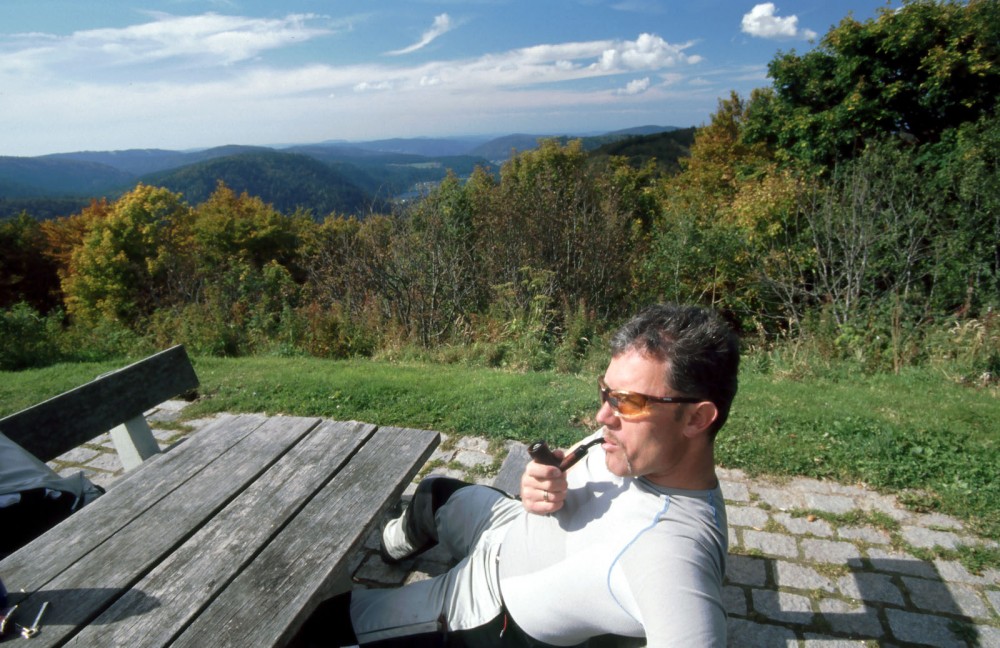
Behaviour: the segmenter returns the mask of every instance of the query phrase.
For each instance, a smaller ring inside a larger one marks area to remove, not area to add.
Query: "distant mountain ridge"
[[[174,169],[144,176],[143,182],[182,194],[189,204],[199,204],[207,200],[221,182],[238,194],[243,192],[260,197],[280,212],[288,215],[302,209],[321,219],[332,213],[358,214],[376,208],[384,207],[373,196],[330,166],[305,155],[268,150],[241,153],[198,162]]]
[[[106,188],[125,183],[135,176],[129,173],[102,163],[84,160],[79,161],[45,157],[38,158],[0,157],[0,197],[13,198],[27,198],[42,195],[53,197],[75,196],[104,191]]]
[[[555,138],[563,142],[582,138],[585,150],[596,151],[614,142],[628,148],[630,141],[686,130],[674,127],[643,126],[595,135],[540,135],[516,134],[493,138],[402,138],[355,142],[334,141],[278,147],[231,145],[191,151],[152,149],[68,152],[35,157],[0,157],[0,219],[25,211],[42,218],[63,215],[92,199],[114,198],[132,189],[139,182],[163,186],[180,193],[191,204],[198,204],[210,195],[220,179],[236,191],[258,196],[283,212],[306,208],[319,218],[331,213],[361,214],[429,182],[440,181],[449,170],[466,177],[477,166],[496,168],[513,154],[537,148],[540,139]],[[670,157],[685,146],[671,143]]]

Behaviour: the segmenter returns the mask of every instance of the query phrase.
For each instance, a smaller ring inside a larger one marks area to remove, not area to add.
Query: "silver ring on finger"
[[[543,499],[545,502],[549,502],[550,500],[549,492],[545,489],[543,492]]]

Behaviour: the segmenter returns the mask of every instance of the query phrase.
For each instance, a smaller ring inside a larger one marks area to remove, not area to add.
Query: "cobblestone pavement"
[[[806,479],[794,479],[783,482],[747,477],[740,470],[719,470],[727,503],[730,549],[724,598],[729,617],[730,646],[803,646],[813,648],[883,646],[1000,647],[1000,572],[970,573],[958,560],[936,557],[935,546],[952,551],[961,546],[996,545],[996,541],[979,539],[966,532],[961,522],[945,515],[911,513],[893,498],[856,486]],[[448,569],[448,557],[435,550],[397,566],[384,565],[378,556],[378,538],[373,533],[359,553],[352,568],[354,587],[390,587],[430,577]],[[424,470],[485,483],[504,457],[483,438],[448,438],[442,434],[442,442]],[[107,434],[54,460],[51,465],[63,475],[81,470],[95,482],[109,488],[123,471]],[[171,425],[185,403],[171,400],[147,415],[157,439],[164,449],[206,422],[195,420]]]

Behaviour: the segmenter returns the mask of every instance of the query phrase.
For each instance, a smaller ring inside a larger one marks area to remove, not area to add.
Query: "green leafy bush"
[[[0,346],[0,370],[18,370],[30,367],[46,366],[58,360],[61,354],[58,345],[58,339],[61,327],[62,313],[57,311],[45,316],[41,315],[25,302],[19,302],[9,309],[0,311],[0,338],[3,342]]]

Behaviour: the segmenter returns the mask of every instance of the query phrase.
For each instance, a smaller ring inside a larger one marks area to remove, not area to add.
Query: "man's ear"
[[[685,435],[693,438],[708,431],[719,415],[718,409],[714,403],[707,401],[702,401],[692,406],[688,411],[688,423],[685,429]]]

